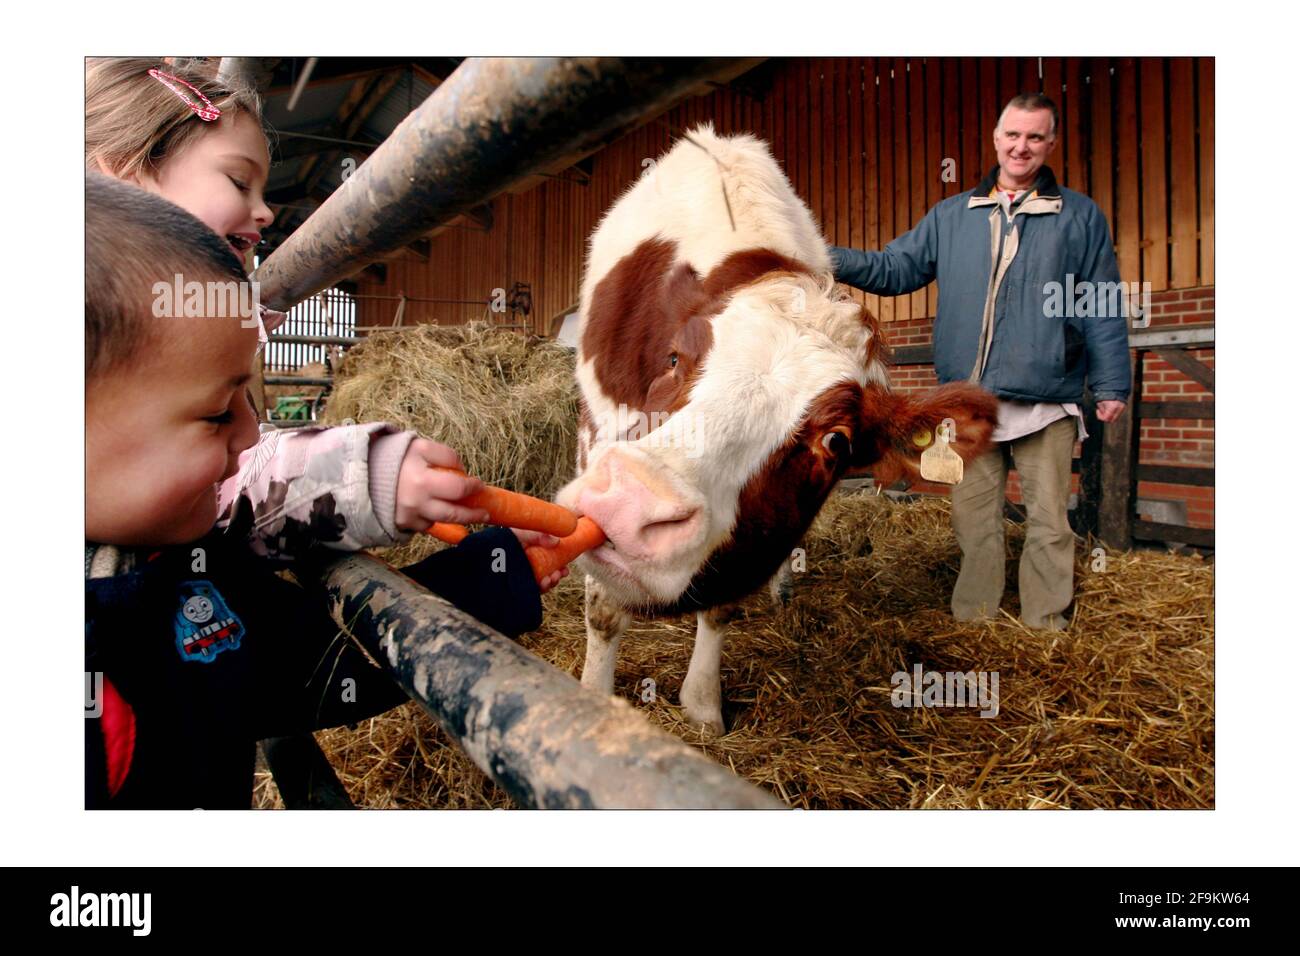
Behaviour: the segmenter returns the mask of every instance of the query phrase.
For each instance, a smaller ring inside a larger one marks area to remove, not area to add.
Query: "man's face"
[[[1051,132],[1051,112],[1047,110],[1026,110],[1012,108],[1007,110],[993,137],[999,165],[1004,179],[1010,184],[1026,185],[1034,180],[1038,171],[1056,146],[1056,137]]]
[[[88,380],[86,394],[87,462],[86,539],[128,547],[157,546],[195,541],[213,528],[217,515],[217,484],[236,473],[239,453],[255,444],[258,432],[256,415],[248,402],[246,388],[258,340],[257,327],[245,328],[239,318],[154,318],[146,303],[144,321],[150,323],[155,334],[130,363]]]

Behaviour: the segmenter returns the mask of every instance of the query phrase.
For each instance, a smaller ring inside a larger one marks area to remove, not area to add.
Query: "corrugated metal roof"
[[[386,139],[409,113],[420,106],[436,88],[411,69],[407,69],[377,108],[362,126],[363,138]]]
[[[289,93],[277,94],[267,98],[264,107],[264,116],[268,124],[277,129],[300,129],[308,131],[332,122],[349,91],[350,84],[341,82],[326,85],[310,86],[304,90],[292,112],[287,111]]]
[[[315,156],[331,155],[331,144],[321,141],[315,153],[304,151],[304,138],[276,134],[298,132],[318,136],[337,136],[338,114],[361,76],[380,76],[368,61],[363,67],[369,73],[354,73],[323,81],[319,78],[304,89],[293,111],[286,110],[294,78],[288,74],[280,76],[277,92],[265,98],[264,119],[278,145],[273,151],[267,191],[273,195],[279,191],[288,191],[290,198],[278,203],[277,224],[266,231],[273,242],[295,227],[315,204],[313,200],[295,197],[295,185],[301,182],[305,165]],[[424,72],[394,60],[395,83],[351,139],[379,143],[385,140],[413,109],[422,104],[437,87]],[[339,177],[332,175],[317,186],[318,195],[321,188],[337,187]],[[433,63],[427,68],[454,70],[457,62]],[[285,157],[281,150],[299,154]]]
[[[264,121],[271,131],[273,141],[279,133],[297,131],[318,134],[332,123],[348,94],[351,86],[345,82],[305,88],[292,113],[286,109],[289,96],[288,92],[267,97],[264,106]],[[288,186],[296,182],[304,160],[302,156],[281,161],[277,149],[273,154],[273,163],[268,182],[268,190],[274,190]],[[281,146],[297,142],[293,137],[278,138]]]
[[[274,133],[299,131],[318,134],[332,124],[351,89],[351,82],[339,83],[306,88],[292,112],[286,110],[289,94],[278,94],[267,99],[264,111],[265,121]],[[407,69],[364,124],[355,138],[361,141],[383,142],[408,114],[408,103],[417,108],[436,88],[415,71]],[[296,181],[303,159],[299,157],[275,164],[271,171],[269,189],[274,189],[290,185]],[[293,142],[293,137],[286,136],[280,141],[285,144]]]

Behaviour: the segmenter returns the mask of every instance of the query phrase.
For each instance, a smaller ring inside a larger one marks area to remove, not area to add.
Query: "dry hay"
[[[946,608],[959,561],[946,499],[901,504],[866,494],[835,495],[807,537],[807,571],[796,576],[795,598],[784,608],[773,607],[765,592],[742,604],[724,651],[722,677],[727,735],[706,740],[688,727],[676,705],[694,634],[694,617],[634,622],[623,642],[614,690],[658,724],[794,806],[813,808],[1207,808],[1214,806],[1213,647],[1213,565],[1198,558],[1157,552],[1110,552],[1105,572],[1092,571],[1091,543],[1078,549],[1075,617],[1067,633],[1032,632],[1017,623],[1016,566],[1024,531],[1009,522],[1008,594],[999,620],[967,625],[954,621]],[[318,738],[356,803],[370,807],[510,807],[510,798],[475,768],[420,709],[410,704],[358,726],[322,732]],[[997,671],[1000,679],[1000,713],[987,720],[968,710],[891,707],[891,675],[918,665],[931,671]],[[523,645],[572,675],[579,675],[585,648],[580,575],[572,575],[546,597],[545,628],[522,639]],[[657,683],[657,701],[641,703],[639,689],[647,676]],[[273,786],[263,786],[262,806],[274,800]]]
[[[333,392],[322,418],[325,423],[386,421],[451,446],[459,453],[469,472],[492,484],[549,499],[573,476],[576,457],[577,391],[574,376],[574,352],[554,343],[477,323],[466,326],[417,325],[390,332],[374,333],[349,350],[338,371]],[[417,561],[436,548],[432,540],[419,535],[409,545],[380,554],[397,566]]]

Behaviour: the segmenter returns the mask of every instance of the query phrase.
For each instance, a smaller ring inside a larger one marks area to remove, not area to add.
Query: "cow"
[[[680,697],[689,724],[723,734],[720,662],[727,621],[734,604],[769,580],[789,556],[846,470],[870,466],[878,484],[917,475],[920,455],[933,438],[968,460],[985,449],[996,420],[996,400],[970,383],[946,385],[920,397],[890,392],[885,347],[876,318],[833,281],[827,243],[765,144],[751,135],[719,136],[709,123],[689,131],[613,204],[591,235],[581,288],[576,375],[580,393],[577,477],[557,493],[556,502],[588,516],[603,528],[609,541],[578,560],[585,577],[587,645],[581,683],[612,694],[618,644],[633,614],[657,616],[696,612],[698,632]]]

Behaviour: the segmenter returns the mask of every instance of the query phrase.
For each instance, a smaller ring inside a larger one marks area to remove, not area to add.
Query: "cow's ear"
[[[972,384],[954,383],[917,395],[890,394],[875,386],[864,388],[864,426],[878,436],[876,446],[880,457],[870,465],[878,486],[886,487],[902,477],[914,482],[920,479],[920,458],[925,449],[934,443],[936,429],[947,420],[951,422],[950,447],[968,462],[991,447],[990,439],[997,420],[997,399],[988,392]]]

